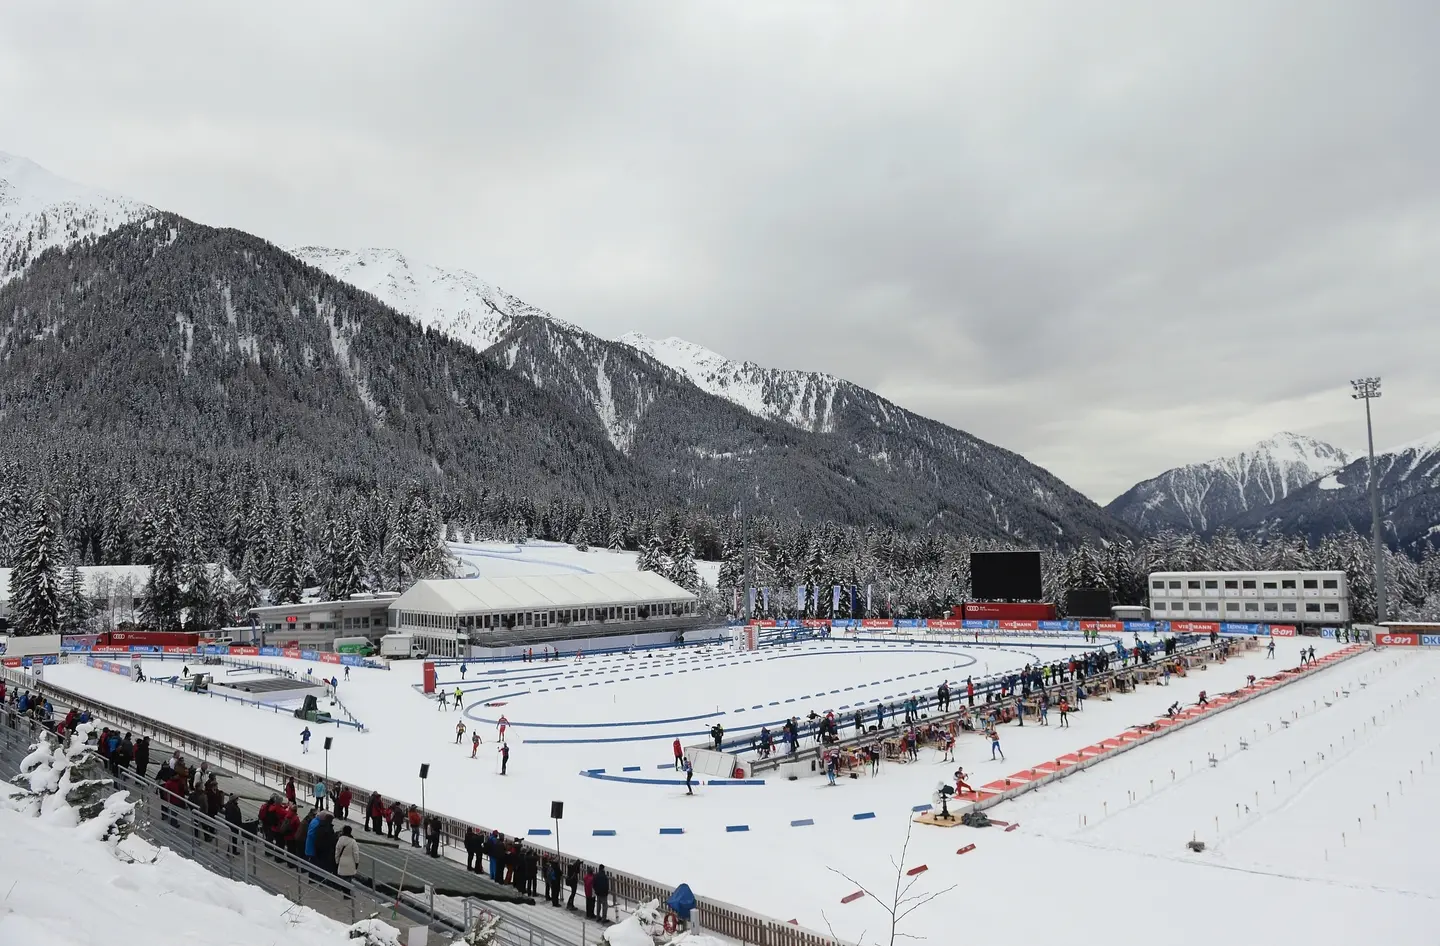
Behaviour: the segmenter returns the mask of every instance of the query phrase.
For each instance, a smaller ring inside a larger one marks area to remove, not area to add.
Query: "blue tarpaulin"
[[[696,899],[688,885],[682,883],[677,887],[668,900],[667,904],[680,920],[688,922],[692,911],[696,905]]]

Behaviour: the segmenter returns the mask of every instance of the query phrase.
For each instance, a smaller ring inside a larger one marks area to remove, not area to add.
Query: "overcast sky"
[[[1363,448],[1363,412],[1348,398],[1347,378],[1383,374],[1376,438],[1381,447],[1440,432],[1440,1],[1123,2],[615,3],[24,3],[0,9],[0,147],[61,173],[212,224],[239,227],[284,244],[396,247],[417,260],[466,269],[598,334],[675,335],[762,365],[830,371],[905,405],[1026,455],[1101,502],[1168,467],[1229,452],[1284,428]]]

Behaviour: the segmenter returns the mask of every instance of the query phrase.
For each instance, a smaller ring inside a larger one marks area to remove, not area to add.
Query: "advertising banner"
[[[861,627],[869,629],[878,629],[882,628],[886,629],[893,628],[895,625],[893,621],[889,619],[866,618],[861,621]]]
[[[319,656],[319,652],[314,650],[300,650],[300,658],[305,660],[316,661]]]
[[[984,630],[993,628],[996,622],[989,620],[965,619],[962,623],[963,628],[969,630]]]
[[[1414,633],[1386,632],[1376,636],[1375,643],[1382,646],[1418,646],[1420,642],[1420,635]]]
[[[281,648],[272,646],[259,647],[259,655],[264,656],[282,656],[283,652]]]
[[[302,651],[297,648],[285,648],[280,652],[284,657],[297,659],[301,657]]]
[[[172,645],[168,645],[161,648],[163,653],[176,654],[190,654],[194,652],[194,648]],[[141,648],[131,648],[138,651]]]
[[[962,621],[951,619],[929,619],[926,623],[927,628],[938,630],[956,630],[962,628]]]
[[[898,619],[894,621],[895,628],[917,628],[926,626],[924,619]]]
[[[821,629],[831,626],[831,622],[821,619],[803,619],[801,625],[806,628]]]
[[[322,662],[337,664],[341,662],[339,654],[330,652],[323,652],[318,655],[320,660]]]
[[[1157,630],[1157,622],[1151,621],[1124,621],[1123,626],[1125,631],[1140,633],[1143,632],[1153,632]]]
[[[252,646],[240,646],[232,645],[229,649],[230,654],[236,656],[255,656],[259,655],[259,648]]]
[[[1001,620],[996,623],[998,628],[1002,630],[1010,630],[1029,631],[1038,630],[1038,621],[1028,620]]]
[[[1279,625],[1269,625],[1269,632],[1272,637],[1292,637],[1296,636],[1296,630],[1295,626]]]
[[[1220,631],[1220,624],[1215,622],[1176,621],[1171,623],[1171,631],[1178,633],[1187,633],[1207,634]]]
[[[1440,635],[1427,635],[1421,635],[1420,642],[1421,646],[1440,646]]]

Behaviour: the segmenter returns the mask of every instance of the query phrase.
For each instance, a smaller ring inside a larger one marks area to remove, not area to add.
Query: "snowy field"
[[[741,735],[789,717],[901,700],[907,694],[1072,653],[1018,641],[1005,646],[834,641],[736,653],[719,646],[524,664],[471,664],[463,682],[456,667],[441,667],[441,684],[466,691],[465,711],[442,710],[415,689],[421,665],[401,662],[391,671],[354,669],[339,695],[371,732],[338,731],[328,763],[331,775],[410,800],[419,798],[419,763],[432,764],[425,795],[431,808],[518,834],[549,827],[549,800],[566,801],[562,849],[664,883],[688,882],[701,894],[854,940],[876,938],[882,914],[870,897],[841,905],[857,884],[882,884],[888,856],[899,850],[913,806],[927,803],[955,767],[927,748],[915,764],[885,763],[878,774],[829,786],[819,777],[752,785],[701,785],[690,799],[671,771],[670,739],[699,743],[715,721]],[[1403,827],[1405,810],[1422,819],[1432,765],[1400,786],[1428,748],[1420,722],[1434,711],[1431,681],[1440,668],[1430,655],[1390,651],[1358,657],[990,811],[997,818],[1022,822],[1016,832],[916,826],[906,866],[928,864],[919,888],[958,887],[912,917],[908,928],[937,942],[1016,935],[1017,908],[1037,890],[1072,917],[1120,903],[1142,922],[1106,925],[1105,942],[1146,942],[1200,943],[1251,929],[1335,943],[1382,927],[1392,942],[1435,942],[1420,932],[1440,920],[1440,880],[1409,868],[1423,835]],[[957,756],[976,785],[1046,761],[1159,716],[1173,700],[1192,704],[1202,687],[1214,695],[1298,662],[1299,641],[1280,639],[1275,661],[1258,651],[1114,700],[1090,700],[1068,728],[1009,725],[1001,733],[1008,761],[991,761],[988,741],[962,733]],[[47,670],[51,681],[289,762],[322,768],[318,750],[302,756],[296,720],[72,665]],[[1198,884],[1235,907],[1176,915],[1173,893]],[[503,712],[511,721],[509,773],[499,775],[494,721]],[[462,720],[485,740],[472,760],[469,733],[457,746],[454,726]],[[1183,848],[1193,834],[1210,847],[1198,856]],[[175,663],[151,662],[147,674],[175,673]],[[1357,837],[1339,837],[1358,816]],[[959,857],[954,850],[972,841],[978,849]],[[1336,645],[1307,639],[1324,654]],[[294,670],[304,662],[271,658]],[[604,768],[606,780],[582,774]],[[1402,708],[1389,706],[1418,690]]]
[[[594,547],[582,552],[572,545],[531,539],[523,544],[496,542],[471,543],[447,542],[447,547],[457,563],[455,577],[501,577],[570,574],[599,574],[636,571],[638,553]],[[717,586],[720,563],[696,560],[695,565],[700,578],[712,588]]]

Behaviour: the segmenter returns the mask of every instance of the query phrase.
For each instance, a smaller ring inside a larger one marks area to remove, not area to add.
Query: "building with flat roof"
[[[249,610],[248,615],[257,625],[263,645],[282,646],[293,644],[299,647],[332,650],[335,638],[352,637],[365,637],[377,642],[387,631],[389,608],[399,595],[395,592],[357,594],[342,600],[260,606]]]
[[[1236,571],[1232,572],[1157,572],[1149,575],[1148,584],[1151,613],[1155,620],[1187,620],[1244,623],[1341,625],[1351,622],[1350,597],[1345,573],[1340,571]]]
[[[437,656],[461,656],[466,645],[499,646],[668,630],[682,631],[703,623],[697,612],[697,596],[658,574],[639,570],[624,572],[430,580],[419,581],[390,604],[390,631],[414,634],[428,652]]]

